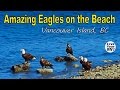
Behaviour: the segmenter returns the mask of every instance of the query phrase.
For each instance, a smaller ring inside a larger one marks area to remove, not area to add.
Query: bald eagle
[[[80,63],[81,63],[84,70],[87,71],[85,70],[90,70],[91,68],[91,62],[88,61],[87,58],[83,58],[81,55],[80,59]]]
[[[71,46],[69,46],[71,45],[67,43],[66,51],[68,55],[68,53],[69,53],[73,55],[73,51]]]
[[[51,63],[47,60],[42,57],[40,59],[40,65],[43,67],[41,68],[45,67],[45,68],[49,67],[53,69],[53,67],[52,63]]]
[[[21,50],[22,56],[25,60],[25,62],[27,62],[31,60],[35,60],[36,59],[35,56],[31,55],[33,54],[27,53],[26,54],[25,49],[21,49],[20,52]]]

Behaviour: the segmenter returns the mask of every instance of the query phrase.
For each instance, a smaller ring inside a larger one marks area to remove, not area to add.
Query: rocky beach
[[[72,79],[120,79],[120,63],[113,63],[115,64],[112,64],[108,65],[110,64],[103,66],[98,66],[94,68],[89,71],[81,71],[77,72],[80,74],[77,76],[73,76],[69,78]]]

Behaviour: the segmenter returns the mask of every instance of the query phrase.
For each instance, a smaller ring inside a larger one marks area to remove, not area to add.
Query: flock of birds
[[[67,43],[66,50],[67,56],[57,56],[55,59],[55,60],[60,62],[61,61],[71,62],[72,61],[79,60],[73,56],[73,50],[71,46],[69,46],[71,45]],[[84,56],[80,56],[79,58],[80,60],[80,64],[82,64],[82,68],[85,70],[90,70],[91,68],[91,62],[87,60],[89,59],[82,57]],[[25,63],[29,63],[30,60],[34,60],[37,58],[35,56],[29,53],[26,53],[25,49],[22,49],[20,50],[22,54],[23,59],[24,57]],[[48,60],[43,57],[40,57],[40,61],[39,61],[41,66],[43,67],[41,68],[47,68],[48,67],[53,69],[53,64]]]

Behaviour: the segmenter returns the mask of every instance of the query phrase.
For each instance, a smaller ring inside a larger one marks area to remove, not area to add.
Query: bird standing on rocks
[[[91,68],[91,63],[86,59],[88,58],[83,58],[83,56],[80,56],[80,63],[81,63],[84,70],[87,71],[85,70],[90,70]]]
[[[42,57],[40,59],[40,65],[43,67],[41,68],[45,67],[45,68],[49,66],[49,67],[53,69],[53,67],[52,63],[51,63],[47,60]]]
[[[33,54],[27,53],[25,51],[25,49],[22,49],[20,50],[22,54],[22,57],[26,60],[24,61],[28,63],[28,61],[37,59],[34,57],[36,56],[31,55]]]
[[[67,45],[66,49],[67,55],[69,53],[73,55],[73,51],[72,48],[68,42]]]

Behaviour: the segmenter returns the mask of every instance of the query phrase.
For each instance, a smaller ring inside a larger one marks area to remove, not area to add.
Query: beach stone
[[[120,74],[120,68],[116,70],[118,71],[117,72]]]
[[[60,62],[61,62],[65,61],[64,57],[65,59],[65,56],[56,56],[55,59],[55,61]]]
[[[107,68],[109,66],[103,66],[103,68]]]
[[[67,57],[68,57],[72,60],[70,61],[77,61],[78,59],[74,56],[72,54],[68,54]]]
[[[99,66],[97,66],[94,71],[98,71],[97,72],[101,70],[103,68]]]
[[[99,73],[98,73],[94,76],[103,76]]]
[[[99,76],[95,76],[95,79],[101,79],[103,78]]]
[[[37,72],[43,74],[48,74],[53,73],[53,69],[40,68],[41,69],[37,69]]]
[[[102,69],[102,67],[98,66],[97,65],[96,69]]]
[[[120,64],[116,65],[119,67],[120,67]]]
[[[108,63],[108,62],[112,62],[112,60],[103,60],[103,62]]]
[[[83,72],[79,71],[78,73],[80,76],[84,76]]]
[[[116,65],[114,64],[111,66],[116,67]]]
[[[78,68],[80,66],[78,64],[74,64],[73,67]]]
[[[29,69],[30,63],[23,63],[21,64],[20,64],[12,66],[11,70],[15,73],[22,72],[29,71]]]

